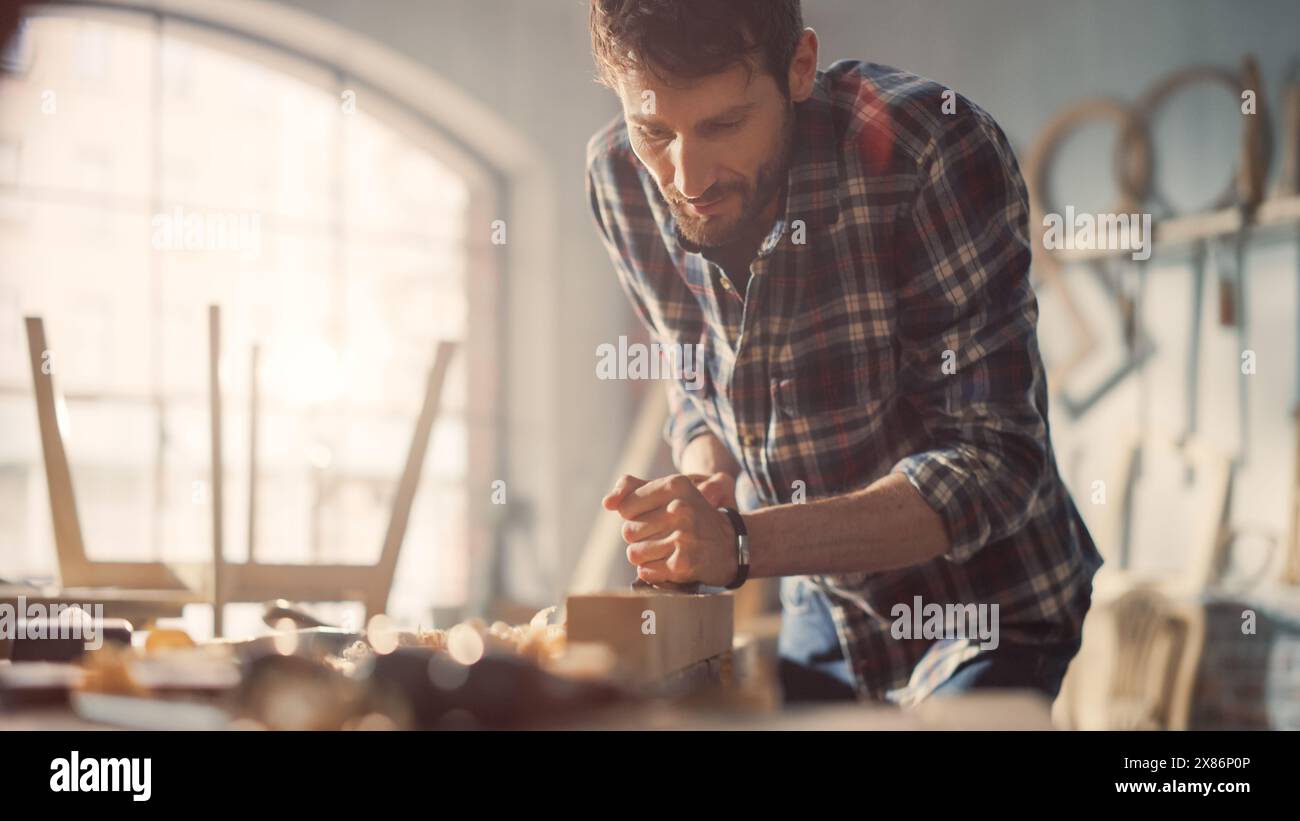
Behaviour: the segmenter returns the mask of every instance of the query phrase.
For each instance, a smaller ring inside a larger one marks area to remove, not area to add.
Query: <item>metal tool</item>
[[[1050,197],[1050,167],[1064,141],[1076,130],[1094,120],[1109,120],[1116,123],[1120,134],[1113,160],[1116,174],[1120,181],[1120,198],[1111,208],[1112,213],[1128,213],[1136,210],[1148,195],[1151,176],[1151,145],[1148,131],[1140,113],[1126,104],[1109,98],[1095,97],[1079,101],[1054,116],[1027,155],[1024,173],[1031,209],[1030,224],[1040,226],[1046,213],[1060,213]],[[1034,272],[1041,281],[1059,294],[1075,346],[1060,362],[1048,364],[1050,385],[1063,396],[1064,404],[1076,418],[1122,379],[1122,375],[1088,398],[1082,408],[1061,390],[1069,383],[1071,374],[1095,353],[1098,347],[1098,334],[1072,293],[1059,252],[1044,248],[1036,240],[1034,250]]]
[[[1108,261],[1100,258],[1089,265],[1089,270],[1111,297],[1121,318],[1122,332],[1125,343],[1125,358],[1119,365],[1088,392],[1080,396],[1069,390],[1061,390],[1060,403],[1071,419],[1078,419],[1085,415],[1109,393],[1145,364],[1155,351],[1154,343],[1143,333],[1140,322],[1136,321],[1134,296],[1127,291],[1122,275],[1114,275],[1107,269]]]
[[[704,594],[710,592],[705,585],[698,582],[685,583],[661,582],[652,584],[638,578],[630,586],[633,592],[646,593],[673,592],[687,594]]]
[[[323,621],[311,615],[284,599],[265,602],[262,618],[266,625],[273,628],[278,627],[280,621],[287,619],[294,623],[296,627],[303,629],[325,627],[336,628],[337,626]]]
[[[1258,208],[1264,197],[1264,182],[1268,174],[1272,153],[1270,120],[1258,65],[1253,56],[1247,55],[1243,61],[1241,72],[1241,86],[1254,92],[1256,99],[1255,114],[1243,114],[1244,120],[1236,185],[1240,215],[1240,227],[1232,241],[1231,256],[1232,282],[1220,281],[1220,319],[1225,325],[1230,313],[1236,329],[1239,355],[1249,349],[1248,328],[1246,265],[1250,232]],[[1248,374],[1239,365],[1237,374],[1239,447],[1236,462],[1239,467],[1246,465],[1249,449],[1249,389]],[[1223,301],[1231,297],[1234,310],[1226,312]]]
[[[1133,509],[1131,504],[1144,467],[1143,459],[1148,430],[1149,391],[1144,365],[1150,353],[1149,349],[1140,359],[1137,348],[1138,340],[1144,338],[1141,331],[1147,279],[1147,264],[1144,260],[1133,263],[1131,290],[1126,292],[1128,301],[1127,325],[1125,329],[1128,355],[1128,368],[1137,375],[1138,414],[1137,431],[1127,485],[1125,489],[1127,512]],[[1133,556],[1132,517],[1126,516],[1124,522],[1121,565],[1125,567],[1131,566]]]

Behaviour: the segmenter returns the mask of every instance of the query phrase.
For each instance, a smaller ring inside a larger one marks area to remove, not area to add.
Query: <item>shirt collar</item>
[[[819,70],[809,99],[795,104],[795,119],[789,171],[783,191],[784,207],[778,210],[778,218],[760,245],[758,251],[758,257],[766,257],[776,248],[787,229],[796,220],[804,220],[806,230],[835,223],[839,217],[838,196],[840,181],[840,166],[836,143],[836,131],[832,116],[833,107],[825,86],[824,73]],[[687,252],[699,254],[702,249],[682,236],[674,221],[671,228],[677,243]]]

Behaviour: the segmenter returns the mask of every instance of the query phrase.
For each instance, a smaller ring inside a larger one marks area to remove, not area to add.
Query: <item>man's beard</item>
[[[731,193],[739,195],[741,204],[739,215],[733,218],[701,217],[693,213],[686,198],[670,183],[662,192],[682,237],[700,247],[721,247],[758,233],[770,226],[757,226],[756,222],[783,185],[788,173],[793,127],[793,112],[787,109],[778,150],[768,162],[759,168],[753,186],[746,180],[714,184],[698,200],[709,201]]]

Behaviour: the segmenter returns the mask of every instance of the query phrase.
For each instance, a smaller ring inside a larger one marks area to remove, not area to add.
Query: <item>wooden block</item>
[[[697,663],[730,651],[734,629],[734,597],[730,594],[688,594],[655,590],[648,592],[612,592],[570,595],[566,601],[568,642],[599,642],[612,649],[622,674],[636,682],[653,682]]]

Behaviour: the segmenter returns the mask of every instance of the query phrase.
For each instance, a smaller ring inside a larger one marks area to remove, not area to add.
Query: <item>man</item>
[[[737,586],[747,577],[783,577],[782,681],[789,699],[874,698],[909,704],[926,697],[984,687],[1029,687],[1053,697],[1076,650],[1100,557],[1057,471],[1047,423],[1047,391],[1036,339],[1037,304],[1028,279],[1030,256],[1025,187],[1005,136],[987,113],[940,85],[886,66],[845,60],[818,72],[818,36],[802,25],[799,0],[592,0],[590,26],[599,76],[621,99],[623,111],[588,146],[588,187],[593,212],[622,285],[650,334],[665,345],[700,345],[704,372],[669,383],[670,418],[665,430],[679,474],[651,480],[625,476],[602,502],[622,517],[628,558],[645,582]]]

